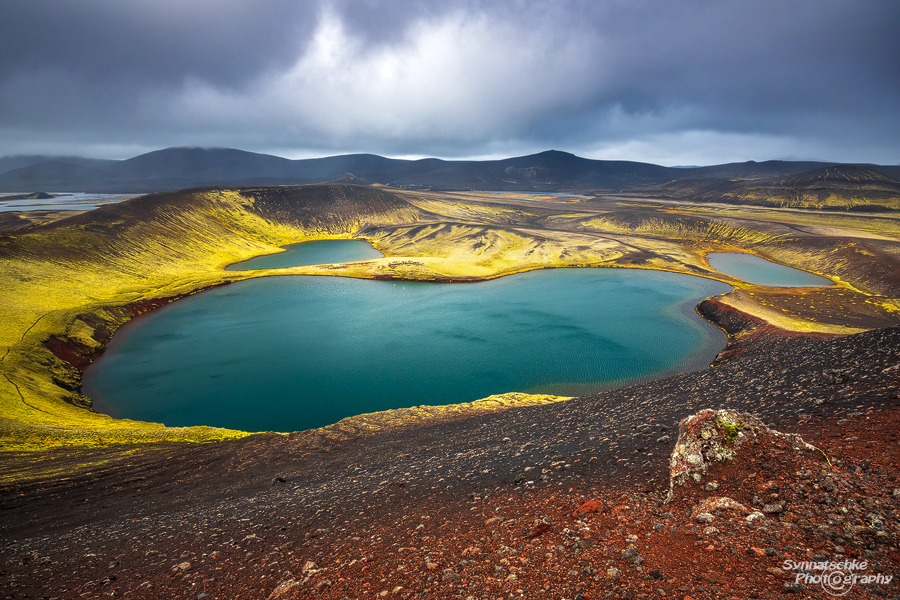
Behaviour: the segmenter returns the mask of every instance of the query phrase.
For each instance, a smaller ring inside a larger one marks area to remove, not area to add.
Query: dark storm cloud
[[[282,67],[291,64],[316,26],[318,7],[303,2],[248,2],[237,0],[220,0],[209,2],[159,0],[110,2],[101,0],[87,1],[28,0],[4,2],[3,17],[0,21],[0,77],[6,78],[13,74],[57,70],[73,73],[91,83],[125,80],[144,85],[178,85],[186,75],[193,74],[220,85],[238,85],[262,69]]]
[[[456,156],[519,153],[553,147],[605,158],[619,157],[677,163],[789,157],[898,162],[900,79],[895,57],[900,55],[900,5],[889,2],[810,2],[470,1],[453,2],[336,0],[329,2],[262,2],[249,0],[120,2],[74,1],[4,2],[0,30],[0,155],[17,151],[92,148],[94,153],[178,145],[221,145],[288,154],[369,151],[377,153]]]

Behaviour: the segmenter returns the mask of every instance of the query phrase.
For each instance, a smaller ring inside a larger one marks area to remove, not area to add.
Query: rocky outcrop
[[[825,456],[818,449],[807,443],[798,434],[785,434],[768,428],[755,416],[726,409],[720,410],[705,409],[680,421],[678,439],[670,457],[670,480],[668,500],[672,500],[675,488],[692,482],[700,484],[713,464],[736,459],[740,455],[754,452],[754,446],[774,442],[781,446],[787,443],[797,454],[806,452],[819,457]]]

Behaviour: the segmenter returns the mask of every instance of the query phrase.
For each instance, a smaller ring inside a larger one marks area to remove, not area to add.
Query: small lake
[[[714,253],[707,256],[708,262],[712,267],[721,272],[751,284],[767,286],[784,287],[817,287],[834,285],[831,280],[802,270],[778,264],[750,254],[734,253]]]
[[[269,269],[359,261],[383,257],[382,253],[374,249],[369,242],[354,240],[317,240],[284,246],[284,252],[256,257],[227,266],[225,270],[232,271],[238,271],[260,269]]]
[[[540,270],[479,283],[449,284],[363,280],[320,276],[265,277],[228,285],[182,299],[138,319],[117,332],[106,351],[85,373],[83,392],[95,400],[96,410],[118,417],[160,422],[170,426],[209,425],[252,431],[294,431],[331,424],[347,416],[395,408],[464,402],[512,391],[580,395],[670,373],[706,367],[727,341],[724,333],[697,315],[693,307],[703,298],[728,291],[731,287],[716,281],[684,275],[627,269],[572,268]]]

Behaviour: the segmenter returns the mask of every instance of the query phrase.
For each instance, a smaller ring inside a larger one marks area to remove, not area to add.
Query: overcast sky
[[[712,164],[743,160],[802,159],[900,164],[900,2],[889,0],[732,1],[552,0],[431,1],[409,0],[0,0],[0,154],[68,154],[121,159],[168,146],[231,147],[295,158],[361,152],[400,157],[482,158],[520,155],[553,148],[592,158],[637,160],[669,165]]]

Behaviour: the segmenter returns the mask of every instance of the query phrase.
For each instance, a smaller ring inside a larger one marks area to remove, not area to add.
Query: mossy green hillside
[[[350,184],[229,189],[207,188],[147,196],[36,227],[0,235],[0,442],[6,448],[39,448],[63,444],[100,445],[118,441],[209,440],[240,436],[245,433],[209,428],[167,428],[162,425],[114,419],[86,410],[89,401],[79,394],[80,372],[72,365],[98,351],[118,327],[141,312],[196,291],[250,277],[301,274],[445,281],[484,279],[545,267],[596,266],[657,269],[715,278],[739,288],[721,300],[784,329],[842,334],[898,321],[900,286],[900,228],[892,215],[841,217],[793,210],[719,207],[643,199],[614,199],[573,204],[499,202],[495,197],[395,191]],[[385,257],[352,263],[250,271],[224,271],[225,266],[302,240],[352,238],[370,240]],[[708,252],[744,251],[829,277],[839,285],[812,290],[776,289],[745,284],[713,269],[705,260]]]

